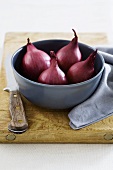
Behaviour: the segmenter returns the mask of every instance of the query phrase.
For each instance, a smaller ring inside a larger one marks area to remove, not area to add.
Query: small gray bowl
[[[22,59],[22,58],[26,52],[26,46],[24,46],[20,48],[13,54],[11,62],[15,78],[18,84],[20,93],[24,95],[28,100],[32,102],[32,103],[42,107],[54,109],[64,109],[71,108],[79,104],[84,101],[92,95],[97,87],[100,81],[104,68],[104,60],[101,54],[97,53],[96,59],[95,62],[95,69],[96,75],[92,78],[86,81],[80,83],[67,85],[50,85],[38,83],[30,80],[26,78],[21,75],[20,66]],[[38,49],[43,50],[49,54],[50,50],[54,50],[56,52],[61,48],[69,43],[71,41],[65,40],[58,40],[54,39],[56,40],[45,40],[32,43],[38,48]],[[83,59],[86,59],[89,55],[89,54],[95,50],[91,47],[85,44],[81,43],[79,43],[79,47],[82,54]]]

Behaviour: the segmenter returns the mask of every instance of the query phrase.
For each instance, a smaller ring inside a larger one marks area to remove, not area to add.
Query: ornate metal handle
[[[21,97],[18,91],[10,91],[10,104],[9,108],[11,116],[11,121],[8,127],[8,129],[12,132],[17,133],[21,133],[25,132],[28,128],[28,124],[26,118],[24,109],[22,99],[21,101]]]

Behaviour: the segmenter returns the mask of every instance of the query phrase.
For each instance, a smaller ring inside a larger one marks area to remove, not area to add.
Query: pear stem
[[[73,29],[71,30],[74,32],[74,36],[77,37],[76,31]]]
[[[90,66],[94,65],[94,61],[97,53],[97,48],[95,51],[91,53],[89,57],[87,58],[89,62]]]
[[[27,42],[29,45],[30,43],[30,39],[28,37]]]
[[[52,58],[56,58],[55,52],[54,51],[50,51],[50,55]]]
[[[57,59],[54,51],[50,51],[51,61],[51,66],[56,67],[57,63]]]

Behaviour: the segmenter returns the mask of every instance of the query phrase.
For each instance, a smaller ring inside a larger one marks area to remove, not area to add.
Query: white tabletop
[[[12,0],[0,0],[0,49],[0,60],[2,55],[1,55],[4,38],[6,32],[28,32],[71,32],[71,29],[74,28],[79,32],[105,32],[108,34],[110,42],[113,43],[113,22],[112,18],[113,10],[112,11],[113,4],[113,0],[92,0],[91,2],[88,0],[50,0]],[[113,144],[0,144],[0,170],[54,170],[58,169],[73,170],[113,170]]]

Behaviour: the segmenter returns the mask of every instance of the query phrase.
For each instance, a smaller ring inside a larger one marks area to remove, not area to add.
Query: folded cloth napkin
[[[105,68],[103,73],[102,78],[100,82],[98,87],[92,96],[82,103],[76,106],[69,112],[68,116],[70,120],[70,123],[69,123],[72,129],[80,129],[108,117],[109,116],[113,115],[113,55],[111,55],[111,51],[110,49],[110,54],[103,52],[99,51],[103,56],[105,60]],[[98,47],[97,48],[98,50],[102,50],[102,48]],[[105,48],[103,51],[107,51]],[[113,53],[113,49],[112,47],[112,51]]]

